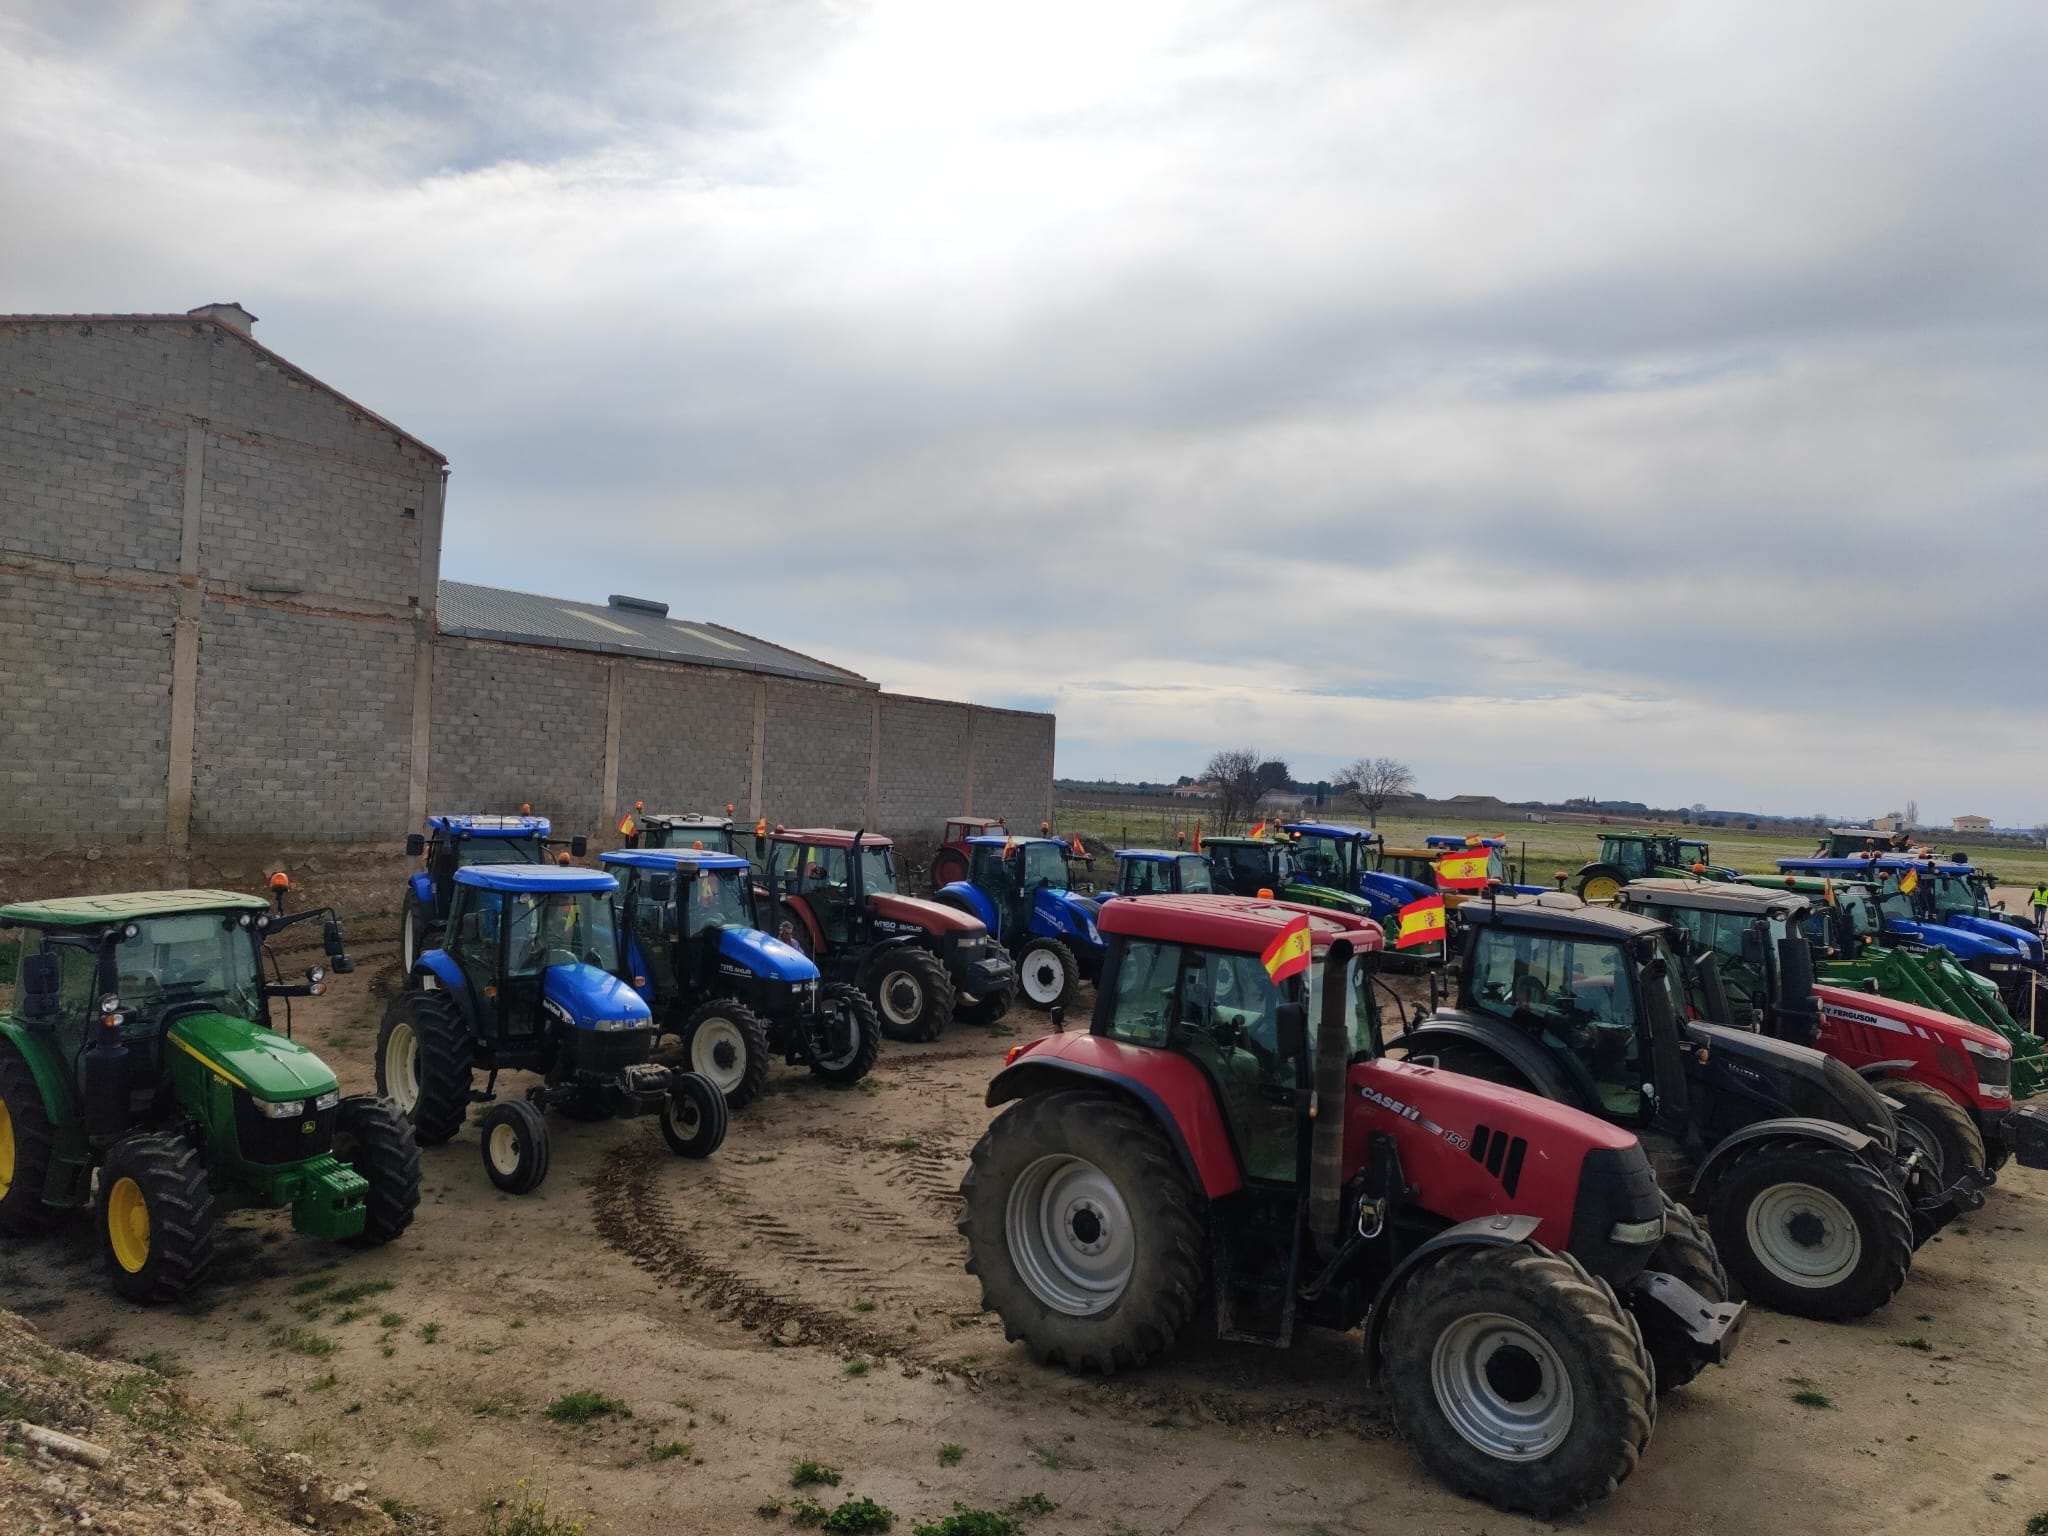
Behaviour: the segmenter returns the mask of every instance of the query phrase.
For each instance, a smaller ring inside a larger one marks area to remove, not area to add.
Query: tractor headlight
[[[297,1118],[305,1112],[306,1101],[302,1099],[283,1101],[267,1101],[259,1099],[255,1101],[257,1107],[264,1116],[276,1120],[285,1120]]]
[[[316,1111],[322,1111],[334,1108],[338,1105],[340,1095],[337,1089],[320,1095],[314,1099],[313,1106]]]
[[[1621,1245],[1654,1245],[1662,1240],[1665,1228],[1662,1214],[1644,1221],[1616,1223],[1610,1230],[1609,1238],[1611,1242]]]

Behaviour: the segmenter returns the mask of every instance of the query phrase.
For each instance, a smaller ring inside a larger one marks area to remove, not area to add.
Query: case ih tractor
[[[763,1088],[773,1056],[807,1068],[824,1081],[848,1085],[867,1075],[878,1057],[881,1035],[873,1003],[846,982],[821,985],[818,967],[800,951],[758,930],[749,862],[735,855],[673,850],[618,850],[601,855],[604,867],[622,882],[622,976],[629,979],[657,1020],[656,1059],[674,1058],[718,1086],[731,1110],[743,1108]]]
[[[1629,881],[1664,876],[1695,876],[1714,881],[1731,881],[1739,877],[1734,869],[1711,864],[1709,843],[1657,832],[1635,831],[1602,834],[1599,859],[1582,867],[1575,877],[1560,876],[1560,885],[1569,877],[1573,892],[1588,902],[1612,902],[1621,886]]]
[[[1980,1194],[1939,1188],[1917,1151],[1902,1146],[1893,1115],[1875,1088],[1842,1063],[1807,1047],[1691,1018],[1682,961],[1665,922],[1554,893],[1468,903],[1462,910],[1456,1005],[1418,1018],[1400,1041],[1408,1058],[1541,1093],[1640,1135],[1665,1186],[1706,1217],[1721,1257],[1746,1295],[1778,1310],[1827,1320],[1860,1317],[1887,1302],[1905,1279],[1916,1243]],[[1805,943],[1796,936],[1782,944],[1789,1010],[1804,993]],[[1711,954],[1694,962],[1705,992],[1720,988]]]
[[[1072,1006],[1080,981],[1097,976],[1104,945],[1094,922],[1101,902],[1070,889],[1070,845],[1049,837],[974,836],[966,839],[971,862],[968,878],[939,887],[934,898],[978,918],[1016,962],[1019,986],[1026,1001],[1039,1010]]]
[[[0,1230],[13,1238],[47,1228],[71,1210],[94,1207],[104,1268],[117,1292],[138,1303],[175,1299],[199,1281],[213,1259],[220,1217],[234,1208],[290,1208],[296,1231],[369,1246],[387,1243],[408,1229],[420,1200],[420,1159],[402,1115],[384,1098],[341,1095],[335,1075],[314,1053],[272,1029],[271,1000],[319,993],[325,977],[315,968],[302,983],[284,983],[273,954],[270,980],[263,976],[267,942],[298,923],[320,919],[329,964],[350,971],[338,920],[326,909],[274,914],[262,899],[221,890],[181,890],[27,902],[0,908],[0,929],[20,932],[22,957],[14,1012],[0,1017]]]
[[[1680,880],[1633,882],[1621,890],[1621,907],[1664,921],[1687,935],[1689,952],[1713,954],[1722,988],[1717,996],[1694,996],[1695,1009],[1712,1023],[1730,1023],[1819,1050],[1876,1084],[1892,1106],[1902,1136],[1913,1144],[1944,1187],[1966,1177],[1981,1186],[2016,1146],[2029,1167],[2048,1159],[2048,1113],[2014,1110],[2012,1086],[2013,1047],[1995,1030],[1946,1013],[1865,990],[1820,983],[1788,1003],[1788,988],[1805,985],[1805,977],[1788,977],[1782,958],[1788,938],[1806,942],[1809,966],[1813,951],[1807,928],[1819,910],[1799,892],[1751,883],[1713,884]]]
[[[487,1175],[498,1188],[520,1195],[538,1187],[549,1171],[550,1145],[543,1111],[551,1107],[578,1121],[656,1113],[669,1148],[681,1156],[707,1157],[722,1143],[728,1121],[725,1098],[709,1079],[650,1060],[656,1029],[647,1003],[616,974],[620,967],[614,877],[601,871],[553,866],[498,865],[458,869],[443,947],[426,952],[384,1014],[375,1056],[378,1088],[407,1116],[421,1145],[443,1144],[460,1130],[472,1102],[492,1104],[481,1123],[481,1153]],[[503,1070],[536,1073],[543,1079],[522,1098],[496,1100],[496,1078]],[[474,1090],[474,1073],[488,1073],[485,1090]]]
[[[980,920],[951,905],[900,894],[890,840],[844,829],[777,829],[768,840],[768,898],[780,936],[804,952],[830,980],[853,983],[874,1000],[885,1036],[918,1042],[936,1039],[956,1015],[967,1022],[989,1023],[1004,1015],[1016,997],[1016,967]]]
[[[948,820],[945,824],[940,844],[933,857],[930,868],[931,885],[935,893],[946,885],[968,879],[972,858],[969,842],[972,838],[986,836],[1005,837],[1009,831],[1003,819],[960,816]]]
[[[1697,1294],[1667,1258],[1711,1272],[1711,1247],[1660,1195],[1645,1154],[1629,1134],[1541,1098],[1381,1057],[1370,977],[1384,939],[1370,919],[1235,896],[1159,896],[1108,903],[1101,915],[1109,946],[1090,1033],[1054,1034],[1014,1050],[986,1094],[990,1107],[1008,1104],[972,1152],[959,1223],[986,1307],[1043,1362],[1102,1373],[1145,1365],[1211,1306],[1219,1337],[1287,1348],[1300,1326],[1364,1330],[1364,1366],[1387,1389],[1399,1427],[1432,1472],[1459,1492],[1544,1517],[1605,1496],[1633,1469],[1654,1427],[1658,1361],[1687,1376],[1732,1348],[1742,1307]]]
[[[408,835],[406,846],[407,857],[424,858],[424,867],[410,876],[401,911],[401,957],[409,975],[423,952],[436,946],[453,897],[453,877],[457,869],[479,865],[516,864],[540,865],[550,861],[549,849],[564,841],[552,838],[549,819],[522,813],[518,816],[437,814],[428,818],[429,833]],[[567,840],[567,849],[576,858],[585,856],[587,840],[580,836]]]

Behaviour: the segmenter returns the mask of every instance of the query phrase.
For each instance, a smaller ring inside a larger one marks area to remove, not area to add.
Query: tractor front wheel
[[[47,1229],[62,1215],[61,1211],[44,1203],[43,1196],[55,1141],[54,1125],[27,1061],[13,1049],[0,1045],[0,1232],[24,1235]]]
[[[1715,1183],[1708,1204],[1709,1224],[1718,1252],[1747,1297],[1775,1310],[1828,1321],[1860,1317],[1886,1304],[1906,1279],[1914,1247],[1913,1226],[1903,1201],[1884,1175],[1855,1154],[1830,1144],[1805,1141],[1768,1141],[1737,1153]]]
[[[1969,1173],[1984,1174],[1989,1171],[1989,1158],[1983,1137],[1962,1106],[1940,1090],[1915,1081],[1886,1080],[1878,1084],[1879,1091],[1899,1104],[1896,1116],[1902,1140],[1917,1148],[1931,1165],[1935,1183],[1945,1190]]]
[[[727,1101],[710,1079],[695,1073],[683,1072],[677,1074],[670,1096],[663,1104],[660,1113],[660,1131],[672,1151],[681,1156],[699,1158],[710,1156],[722,1143],[728,1127]]]
[[[1018,982],[1014,972],[996,990],[968,1000],[956,1002],[955,1019],[961,1022],[979,1025],[991,1025],[1003,1018],[1014,1005],[1018,992]]]
[[[770,1049],[765,1028],[754,1013],[731,998],[714,998],[698,1006],[682,1024],[682,1067],[710,1080],[722,1093],[730,1110],[739,1110],[757,1096],[767,1081],[770,1064]]]
[[[1385,1373],[1397,1424],[1427,1469],[1458,1493],[1543,1519],[1563,1515],[1610,1494],[1633,1471],[1653,1432],[1657,1412],[1651,1366],[1636,1325],[1608,1289],[1571,1258],[1522,1245],[1454,1248],[1413,1276],[1396,1295],[1386,1324]]]
[[[953,1017],[954,986],[942,963],[927,950],[909,945],[897,945],[877,960],[870,969],[870,993],[878,1011],[881,1031],[891,1039],[914,1042],[936,1040]]]
[[[368,1182],[365,1227],[354,1240],[359,1246],[381,1246],[401,1236],[411,1224],[420,1202],[421,1172],[419,1146],[410,1123],[389,1099],[372,1095],[353,1095],[339,1101],[333,1149],[335,1157],[355,1170]]]
[[[870,999],[851,984],[837,983],[823,987],[819,1004],[823,1040],[811,1043],[810,1069],[814,1075],[827,1082],[843,1084],[858,1082],[872,1070],[880,1054],[881,1032],[878,1014]]]
[[[1035,1008],[1045,1012],[1056,1006],[1071,1008],[1077,993],[1080,976],[1079,965],[1073,952],[1063,941],[1052,938],[1035,938],[1028,943],[1018,961],[1017,972],[1024,997]]]
[[[537,1188],[546,1177],[551,1161],[550,1139],[543,1114],[538,1107],[523,1099],[501,1101],[492,1107],[481,1121],[481,1155],[487,1175],[496,1187],[510,1194],[523,1195]]]
[[[1574,891],[1584,901],[1591,903],[1610,903],[1616,900],[1622,885],[1628,882],[1628,874],[1618,866],[1610,864],[1595,864],[1584,867],[1574,881]]]
[[[1007,1339],[1024,1341],[1040,1361],[1083,1372],[1135,1368],[1168,1349],[1193,1314],[1204,1288],[1208,1249],[1202,1206],[1164,1132],[1148,1113],[1123,1100],[1085,1091],[1037,1093],[1018,1102],[993,1122],[975,1147],[961,1189],[965,1205],[956,1225],[968,1244],[967,1270],[981,1279],[982,1308],[1000,1315]]]
[[[420,1145],[445,1143],[461,1129],[470,1103],[472,1080],[470,1040],[459,1007],[443,993],[408,989],[395,996],[383,1016],[376,1052],[376,1087],[411,1122]]]
[[[1708,1302],[1719,1304],[1734,1300],[1734,1288],[1712,1240],[1693,1214],[1666,1197],[1664,1203],[1665,1235],[1645,1266],[1650,1271],[1668,1274],[1685,1283]],[[1693,1381],[1708,1363],[1668,1309],[1657,1305],[1637,1319],[1655,1368],[1655,1385],[1659,1396]],[[1732,1334],[1727,1348],[1735,1347]]]
[[[121,1140],[110,1149],[100,1170],[98,1213],[103,1262],[115,1291],[130,1300],[143,1303],[177,1300],[202,1278],[214,1256],[217,1221],[208,1175],[197,1151],[181,1136],[138,1135]]]

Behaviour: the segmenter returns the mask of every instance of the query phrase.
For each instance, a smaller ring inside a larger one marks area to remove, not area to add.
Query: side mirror
[[[1767,954],[1764,934],[1759,927],[1751,926],[1742,932],[1740,946],[1740,957],[1745,965],[1760,968],[1765,967]]]
[[[424,856],[426,846],[426,840],[423,834],[414,833],[407,836],[405,846],[405,852],[408,857],[416,858]]]
[[[1276,1016],[1276,1039],[1277,1053],[1282,1059],[1297,1060],[1305,1056],[1308,1050],[1307,1008],[1301,1003],[1285,1003],[1278,1008]]]
[[[652,877],[647,881],[645,893],[649,901],[665,904],[674,897],[674,879],[666,875]]]
[[[586,836],[578,835],[571,839],[570,846],[572,855],[577,858],[585,857],[588,850],[588,841]]]

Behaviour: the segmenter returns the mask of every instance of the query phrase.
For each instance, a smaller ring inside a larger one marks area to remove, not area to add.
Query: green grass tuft
[[[566,1394],[553,1401],[544,1411],[547,1418],[559,1422],[583,1425],[608,1416],[631,1417],[631,1410],[623,1400],[592,1390],[584,1390]]]
[[[339,1342],[306,1328],[294,1325],[273,1330],[269,1338],[270,1347],[317,1358],[333,1355],[342,1347]]]
[[[1022,1528],[1016,1521],[1002,1514],[972,1507],[956,1502],[950,1514],[933,1521],[918,1524],[913,1529],[913,1536],[1021,1536]]]
[[[1824,1393],[1810,1388],[1803,1388],[1792,1393],[1791,1400],[1800,1406],[1816,1409],[1833,1409],[1837,1406],[1832,1399]]]
[[[838,1486],[841,1481],[840,1471],[805,1457],[793,1463],[790,1474],[790,1487],[798,1490],[812,1486]]]
[[[941,1445],[938,1451],[938,1460],[941,1465],[950,1466],[958,1465],[963,1459],[965,1454],[965,1447],[959,1444],[950,1442]]]
[[[1925,1337],[1916,1337],[1908,1339],[1898,1339],[1893,1341],[1896,1346],[1920,1352],[1932,1352],[1934,1346]]]
[[[481,1536],[583,1536],[588,1520],[553,1515],[549,1512],[545,1496],[532,1496],[522,1492],[507,1500],[499,1501],[489,1511]]]

